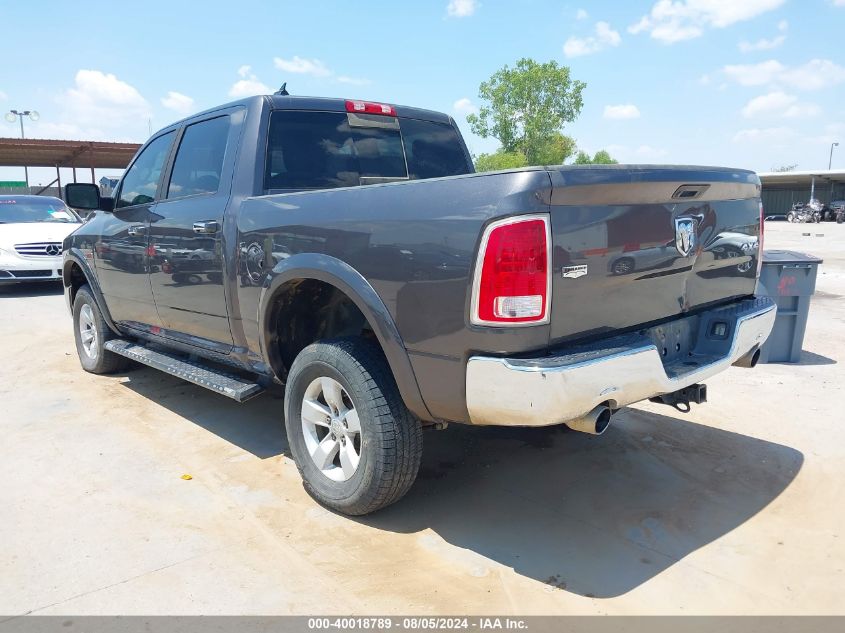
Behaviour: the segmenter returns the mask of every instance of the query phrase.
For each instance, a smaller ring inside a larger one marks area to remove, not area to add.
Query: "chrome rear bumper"
[[[764,343],[772,330],[776,314],[775,304],[766,297],[743,301],[691,317],[686,317],[640,333],[605,340],[589,346],[574,348],[566,354],[539,358],[522,359],[475,356],[468,360],[466,379],[467,404],[471,422],[478,425],[541,426],[557,424],[579,418],[603,403],[615,409],[658,395],[673,392],[706,379],[722,371]],[[673,352],[666,352],[666,340],[672,340]]]

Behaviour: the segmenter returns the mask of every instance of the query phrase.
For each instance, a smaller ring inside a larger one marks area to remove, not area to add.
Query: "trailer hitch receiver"
[[[670,393],[660,395],[655,397],[649,398],[649,401],[661,404],[665,404],[671,406],[681,412],[688,413],[691,409],[690,403],[701,404],[707,402],[707,388],[705,384],[694,384]]]

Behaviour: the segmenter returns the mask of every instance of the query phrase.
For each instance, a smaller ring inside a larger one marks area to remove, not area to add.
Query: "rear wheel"
[[[364,515],[396,502],[409,490],[417,475],[422,453],[422,435],[420,423],[405,407],[385,359],[376,346],[359,337],[318,342],[307,347],[297,356],[289,372],[285,395],[285,423],[291,451],[308,493],[321,504],[348,515]]]
[[[74,299],[73,308],[74,333],[77,351],[81,365],[88,372],[98,374],[112,373],[126,368],[129,363],[128,359],[110,352],[104,348],[105,342],[114,336],[102,316],[88,285],[83,285],[77,292]]]

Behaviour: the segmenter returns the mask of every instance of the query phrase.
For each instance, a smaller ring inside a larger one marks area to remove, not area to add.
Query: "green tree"
[[[536,155],[537,161],[535,164],[544,165],[558,165],[562,164],[574,154],[577,148],[575,139],[557,132],[543,144],[539,147]]]
[[[501,149],[491,154],[484,153],[476,157],[475,162],[476,171],[480,172],[523,167],[529,165],[526,157],[520,152],[506,152]]]
[[[562,164],[576,152],[576,144],[574,139],[556,132],[548,141],[539,148],[536,157],[536,164],[543,165],[557,165]],[[531,164],[521,151],[507,152],[501,149],[491,154],[481,154],[475,158],[476,171],[489,171],[523,167]]]
[[[573,164],[583,165],[588,164],[618,164],[618,161],[612,158],[606,150],[598,150],[592,158],[585,151],[579,151]]]
[[[531,165],[543,164],[555,140],[563,137],[561,131],[565,123],[571,122],[579,115],[583,105],[582,92],[587,84],[571,78],[569,68],[552,61],[542,64],[524,57],[512,68],[504,66],[479,86],[479,98],[485,102],[477,114],[470,114],[467,119],[473,132],[484,138],[492,137],[499,140],[503,152],[507,154],[521,153]]]

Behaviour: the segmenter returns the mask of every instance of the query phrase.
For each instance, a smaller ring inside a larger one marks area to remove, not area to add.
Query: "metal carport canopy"
[[[768,172],[757,173],[763,186],[792,186],[811,187],[814,179],[818,185],[819,181],[827,183],[833,182],[840,183],[845,183],[845,170],[841,169],[837,170],[798,171]]]
[[[0,166],[21,167],[64,167],[87,168],[106,168],[125,169],[141,145],[134,143],[116,143],[112,142],[38,139],[0,138]]]

